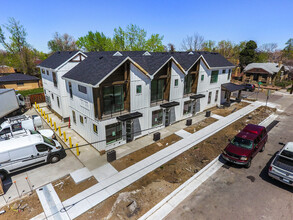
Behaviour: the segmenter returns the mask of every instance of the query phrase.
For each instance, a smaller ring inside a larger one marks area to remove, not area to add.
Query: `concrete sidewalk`
[[[63,202],[64,207],[66,207],[66,210],[71,219],[73,219],[90,209],[127,186],[131,184],[150,172],[189,149],[198,143],[204,140],[237,120],[253,111],[263,104],[259,102],[255,102],[250,105],[243,108],[218,121],[179,141],[174,144],[169,146],[137,163],[108,178],[89,188],[78,194]]]

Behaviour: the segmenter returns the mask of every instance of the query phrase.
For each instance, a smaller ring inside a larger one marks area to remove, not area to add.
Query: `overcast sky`
[[[190,0],[186,1],[180,0],[108,0],[104,1],[84,0],[57,0],[37,1],[29,0],[25,1],[21,0],[0,0],[1,6],[0,21],[0,25],[6,24],[9,17],[13,17],[23,25],[28,33],[28,42],[35,48],[44,52],[48,52],[47,42],[52,38],[55,32],[71,34],[76,40],[77,38],[86,35],[88,31],[97,31],[104,32],[105,35],[112,37],[114,28],[120,26],[124,28],[129,24],[133,23],[146,30],[148,34],[157,33],[164,36],[163,42],[165,45],[169,43],[175,44],[176,50],[180,50],[182,39],[188,35],[195,33],[202,35],[207,40],[212,40],[216,41],[225,40],[230,40],[235,43],[246,40],[254,40],[260,45],[264,43],[270,43],[274,42],[278,44],[278,48],[283,49],[287,40],[293,37],[293,20],[292,16],[293,6],[293,0],[248,0],[244,1],[236,0],[199,0]]]

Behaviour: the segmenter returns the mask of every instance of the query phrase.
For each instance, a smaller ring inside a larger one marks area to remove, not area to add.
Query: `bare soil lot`
[[[212,113],[215,114],[225,117],[232,113],[241,109],[245,107],[251,103],[243,102],[239,102],[241,103],[234,104],[229,107],[222,108],[218,108],[214,110],[212,110]]]
[[[155,153],[176,142],[182,139],[182,138],[175,134],[173,134],[169,136],[154,143],[134,152],[119,159],[112,162],[111,164],[116,170],[120,171],[138,162]]]
[[[54,182],[52,182],[52,184],[55,190],[61,201],[62,202],[77,194],[94,185],[98,183],[98,182],[95,177],[91,177],[86,180],[85,180],[78,184],[75,184],[74,180],[72,179],[70,175],[68,175]]]
[[[190,133],[195,133],[195,132],[200,130],[205,127],[217,121],[217,119],[209,117],[209,118],[204,119],[204,120],[192,125],[185,128],[184,130]]]
[[[235,135],[246,125],[250,123],[254,124],[258,124],[276,110],[266,107],[260,107],[248,115],[242,118],[198,144],[162,166],[125,188],[118,193],[109,198],[87,212],[77,218],[78,219],[137,219],[145,213],[169,194],[201,169],[222,152],[222,150],[226,147],[229,138],[231,138]]]
[[[1,210],[5,210],[6,212],[5,213],[0,215],[0,220],[23,220],[30,219],[43,212],[43,209],[41,204],[35,191],[30,195],[28,195],[22,198],[21,199],[10,204],[10,207],[6,206],[0,209]],[[23,210],[19,209],[20,211],[16,210],[19,206],[20,208],[24,207],[24,209]]]

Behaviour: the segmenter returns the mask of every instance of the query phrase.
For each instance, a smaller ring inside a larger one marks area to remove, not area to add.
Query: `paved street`
[[[293,219],[293,189],[290,187],[269,178],[267,174],[268,167],[272,158],[278,150],[282,147],[278,142],[284,142],[293,141],[293,97],[276,92],[271,100],[280,105],[281,109],[285,111],[275,120],[281,121],[269,132],[269,139],[264,152],[257,155],[254,159],[250,168],[248,169],[232,165],[222,167],[218,172],[213,175],[169,214],[165,219]],[[260,96],[261,99],[265,98]]]

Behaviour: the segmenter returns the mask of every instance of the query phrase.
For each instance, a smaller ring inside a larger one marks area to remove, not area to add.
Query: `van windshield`
[[[44,140],[44,142],[53,146],[56,146],[55,142],[53,140],[46,138],[48,137],[42,136]]]
[[[231,142],[233,145],[241,147],[247,149],[252,149],[253,146],[253,142],[250,140],[244,139],[239,137],[235,137]]]

